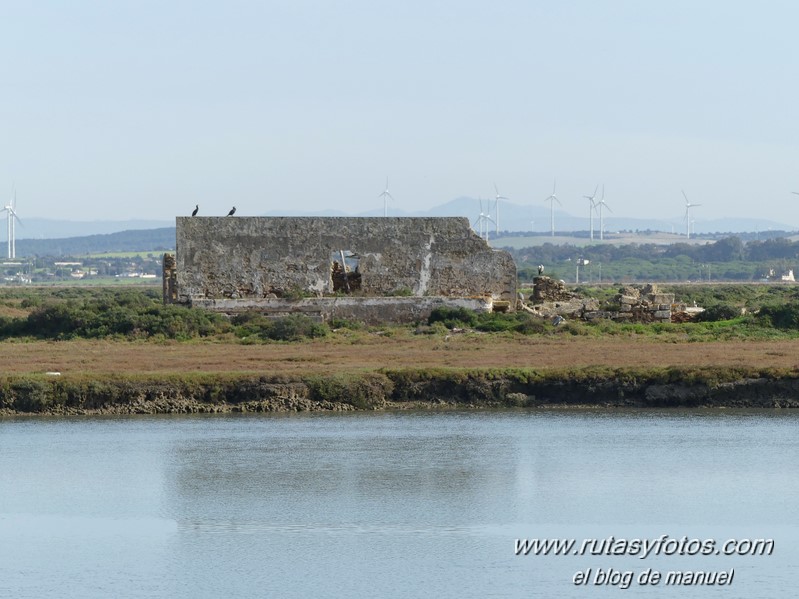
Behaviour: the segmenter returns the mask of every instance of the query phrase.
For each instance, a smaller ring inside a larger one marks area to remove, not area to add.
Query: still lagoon
[[[14,598],[421,597],[794,597],[799,578],[799,412],[772,410],[516,410],[497,411],[389,412],[337,414],[17,418],[0,419],[0,598]],[[550,539],[560,543],[544,556],[540,547]]]

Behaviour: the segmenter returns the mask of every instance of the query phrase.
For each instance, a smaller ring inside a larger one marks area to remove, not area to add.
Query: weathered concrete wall
[[[326,297],[295,300],[277,299],[238,300],[222,299],[196,299],[192,301],[192,306],[206,309],[231,315],[250,310],[256,310],[272,317],[285,317],[294,314],[302,314],[315,320],[327,322],[336,319],[356,320],[367,324],[398,323],[409,323],[427,320],[433,310],[438,307],[465,308],[478,312],[489,312],[493,309],[490,299],[471,298],[417,297]]]
[[[334,288],[333,263],[341,264],[343,251],[348,272],[347,281],[360,286],[349,290],[353,295],[365,297],[402,296],[489,297],[514,303],[516,298],[516,266],[509,253],[492,249],[472,231],[466,218],[355,218],[333,217],[177,217],[176,262],[177,291],[180,301],[231,299],[290,298],[312,293],[318,297],[346,293],[338,277],[338,289]]]

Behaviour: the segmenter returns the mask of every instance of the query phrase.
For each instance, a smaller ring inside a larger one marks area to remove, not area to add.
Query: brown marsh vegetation
[[[675,367],[694,368],[712,367],[799,368],[799,339],[752,341],[663,342],[649,337],[567,337],[561,338],[463,334],[442,338],[426,335],[401,334],[388,336],[375,333],[343,334],[333,334],[326,338],[299,342],[250,345],[205,342],[191,343],[167,341],[158,343],[98,340],[3,342],[3,374],[29,374],[56,371],[66,374],[130,375],[134,374],[249,373],[269,375],[350,373],[392,368],[484,368],[489,369],[506,368],[565,369],[595,366],[619,368]]]

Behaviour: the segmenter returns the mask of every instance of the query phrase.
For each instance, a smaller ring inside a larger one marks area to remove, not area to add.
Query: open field
[[[8,342],[2,344],[4,374],[29,374],[57,371],[65,375],[109,375],[213,373],[253,373],[266,375],[354,373],[389,368],[520,368],[553,369],[598,366],[617,368],[676,367],[734,367],[799,369],[799,339],[790,340],[683,343],[666,342],[645,338],[601,338],[569,337],[551,338],[468,334],[451,336],[447,339],[431,336],[408,336],[393,338],[375,334],[350,335],[345,332],[325,339],[291,344],[235,345],[220,343],[155,343],[99,340]]]

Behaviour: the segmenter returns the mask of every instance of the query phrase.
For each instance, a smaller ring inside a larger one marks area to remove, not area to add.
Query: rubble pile
[[[683,306],[681,311],[674,303],[674,294],[660,292],[654,283],[643,286],[625,286],[620,289],[613,302],[611,308],[601,310],[599,300],[582,298],[575,293],[568,291],[563,281],[557,281],[545,276],[534,277],[534,290],[530,298],[531,306],[523,306],[525,310],[543,317],[562,316],[587,320],[609,319],[624,322],[648,323],[671,322],[674,314],[686,311]]]
[[[531,306],[524,308],[528,311],[542,317],[564,316],[572,318],[583,318],[586,313],[599,311],[599,303],[597,299],[579,297],[576,293],[568,291],[564,282],[555,280],[546,276],[539,276],[534,278],[534,286],[533,293],[530,297]]]
[[[565,283],[561,280],[555,280],[547,276],[538,276],[533,279],[534,287],[533,293],[530,299],[532,303],[537,304],[545,302],[568,302],[574,298],[576,294],[567,290]]]
[[[619,305],[619,312],[615,319],[620,321],[641,322],[672,322],[672,306],[674,302],[674,294],[659,292],[655,284],[649,284],[642,287],[634,286],[625,286],[620,289],[616,299]]]

